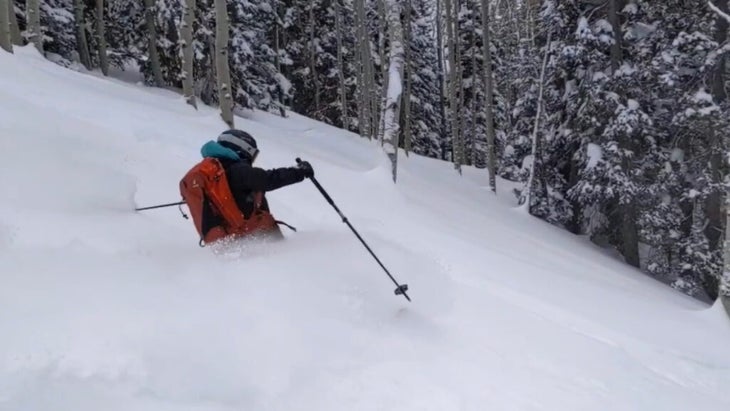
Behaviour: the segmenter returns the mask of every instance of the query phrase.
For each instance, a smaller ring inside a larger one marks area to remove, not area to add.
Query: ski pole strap
[[[275,220],[275,223],[278,225],[283,225],[285,226],[294,232],[297,232],[297,229],[294,227],[290,225],[285,222],[277,220]]]

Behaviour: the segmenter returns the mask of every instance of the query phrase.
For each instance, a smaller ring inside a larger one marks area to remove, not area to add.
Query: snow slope
[[[133,207],[178,201],[177,181],[198,158],[198,147],[224,129],[215,110],[206,108],[196,112],[173,93],[66,70],[44,60],[28,47],[0,58],[0,410],[137,410],[174,411],[213,410],[730,410],[730,323],[718,307],[710,309],[648,278],[580,239],[516,211],[505,188],[496,199],[488,193],[484,172],[470,169],[460,178],[447,163],[418,157],[400,158],[399,184],[390,184],[389,167],[378,145],[297,115],[285,120],[262,112],[236,122],[259,139],[261,167],[292,165],[297,155],[311,161],[322,184],[398,279],[410,285],[413,304],[393,295],[393,286],[309,181],[270,193],[270,202],[276,216],[300,228],[284,242],[270,245],[248,244],[219,255],[197,246],[193,225],[172,208],[135,214]]]

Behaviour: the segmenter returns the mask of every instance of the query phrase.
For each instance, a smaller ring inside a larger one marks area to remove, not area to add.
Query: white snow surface
[[[192,224],[172,208],[136,213],[133,207],[177,201],[179,179],[199,158],[199,147],[224,129],[218,113],[207,106],[196,112],[174,93],[62,69],[26,47],[0,58],[0,410],[146,411],[313,410],[730,410],[730,322],[717,304],[711,309],[645,276],[580,238],[517,211],[504,181],[496,198],[489,193],[485,171],[466,168],[462,178],[447,163],[415,156],[401,158],[398,185],[391,183],[389,163],[377,144],[291,113],[289,119],[258,112],[235,122],[259,139],[261,167],[290,166],[298,155],[312,163],[323,186],[396,277],[410,285],[411,304],[393,294],[393,285],[309,181],[269,193],[274,215],[300,228],[275,244],[244,244],[221,255],[199,246]]]

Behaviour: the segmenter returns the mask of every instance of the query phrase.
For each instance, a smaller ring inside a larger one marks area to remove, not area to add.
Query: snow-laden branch
[[[722,18],[726,20],[730,25],[730,15],[724,12],[716,6],[714,5],[712,1],[708,0],[708,5],[712,11],[713,10],[716,13]],[[725,1],[727,0],[723,0],[721,1]]]

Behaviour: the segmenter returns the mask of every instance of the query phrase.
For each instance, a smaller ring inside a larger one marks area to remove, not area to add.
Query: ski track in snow
[[[413,304],[393,295],[393,285],[309,181],[273,192],[268,196],[275,216],[298,227],[284,242],[269,244],[246,242],[216,250],[198,248],[194,228],[174,207],[135,214],[134,207],[177,201],[179,178],[199,158],[199,147],[225,128],[216,111],[206,106],[195,112],[175,93],[132,85],[133,75],[117,80],[66,70],[44,60],[29,46],[0,56],[0,231],[0,411],[61,410],[227,411],[243,410],[728,410],[730,378],[730,322],[716,305],[711,309],[641,274],[581,239],[514,210],[511,182],[498,181],[498,198],[489,193],[485,171],[467,168],[461,177],[446,162],[401,154],[398,185],[390,183],[390,167],[378,144],[290,112],[287,119],[261,112],[248,112],[235,123],[259,139],[261,167],[293,165],[296,156],[308,160],[336,203],[400,282],[409,284]]]

